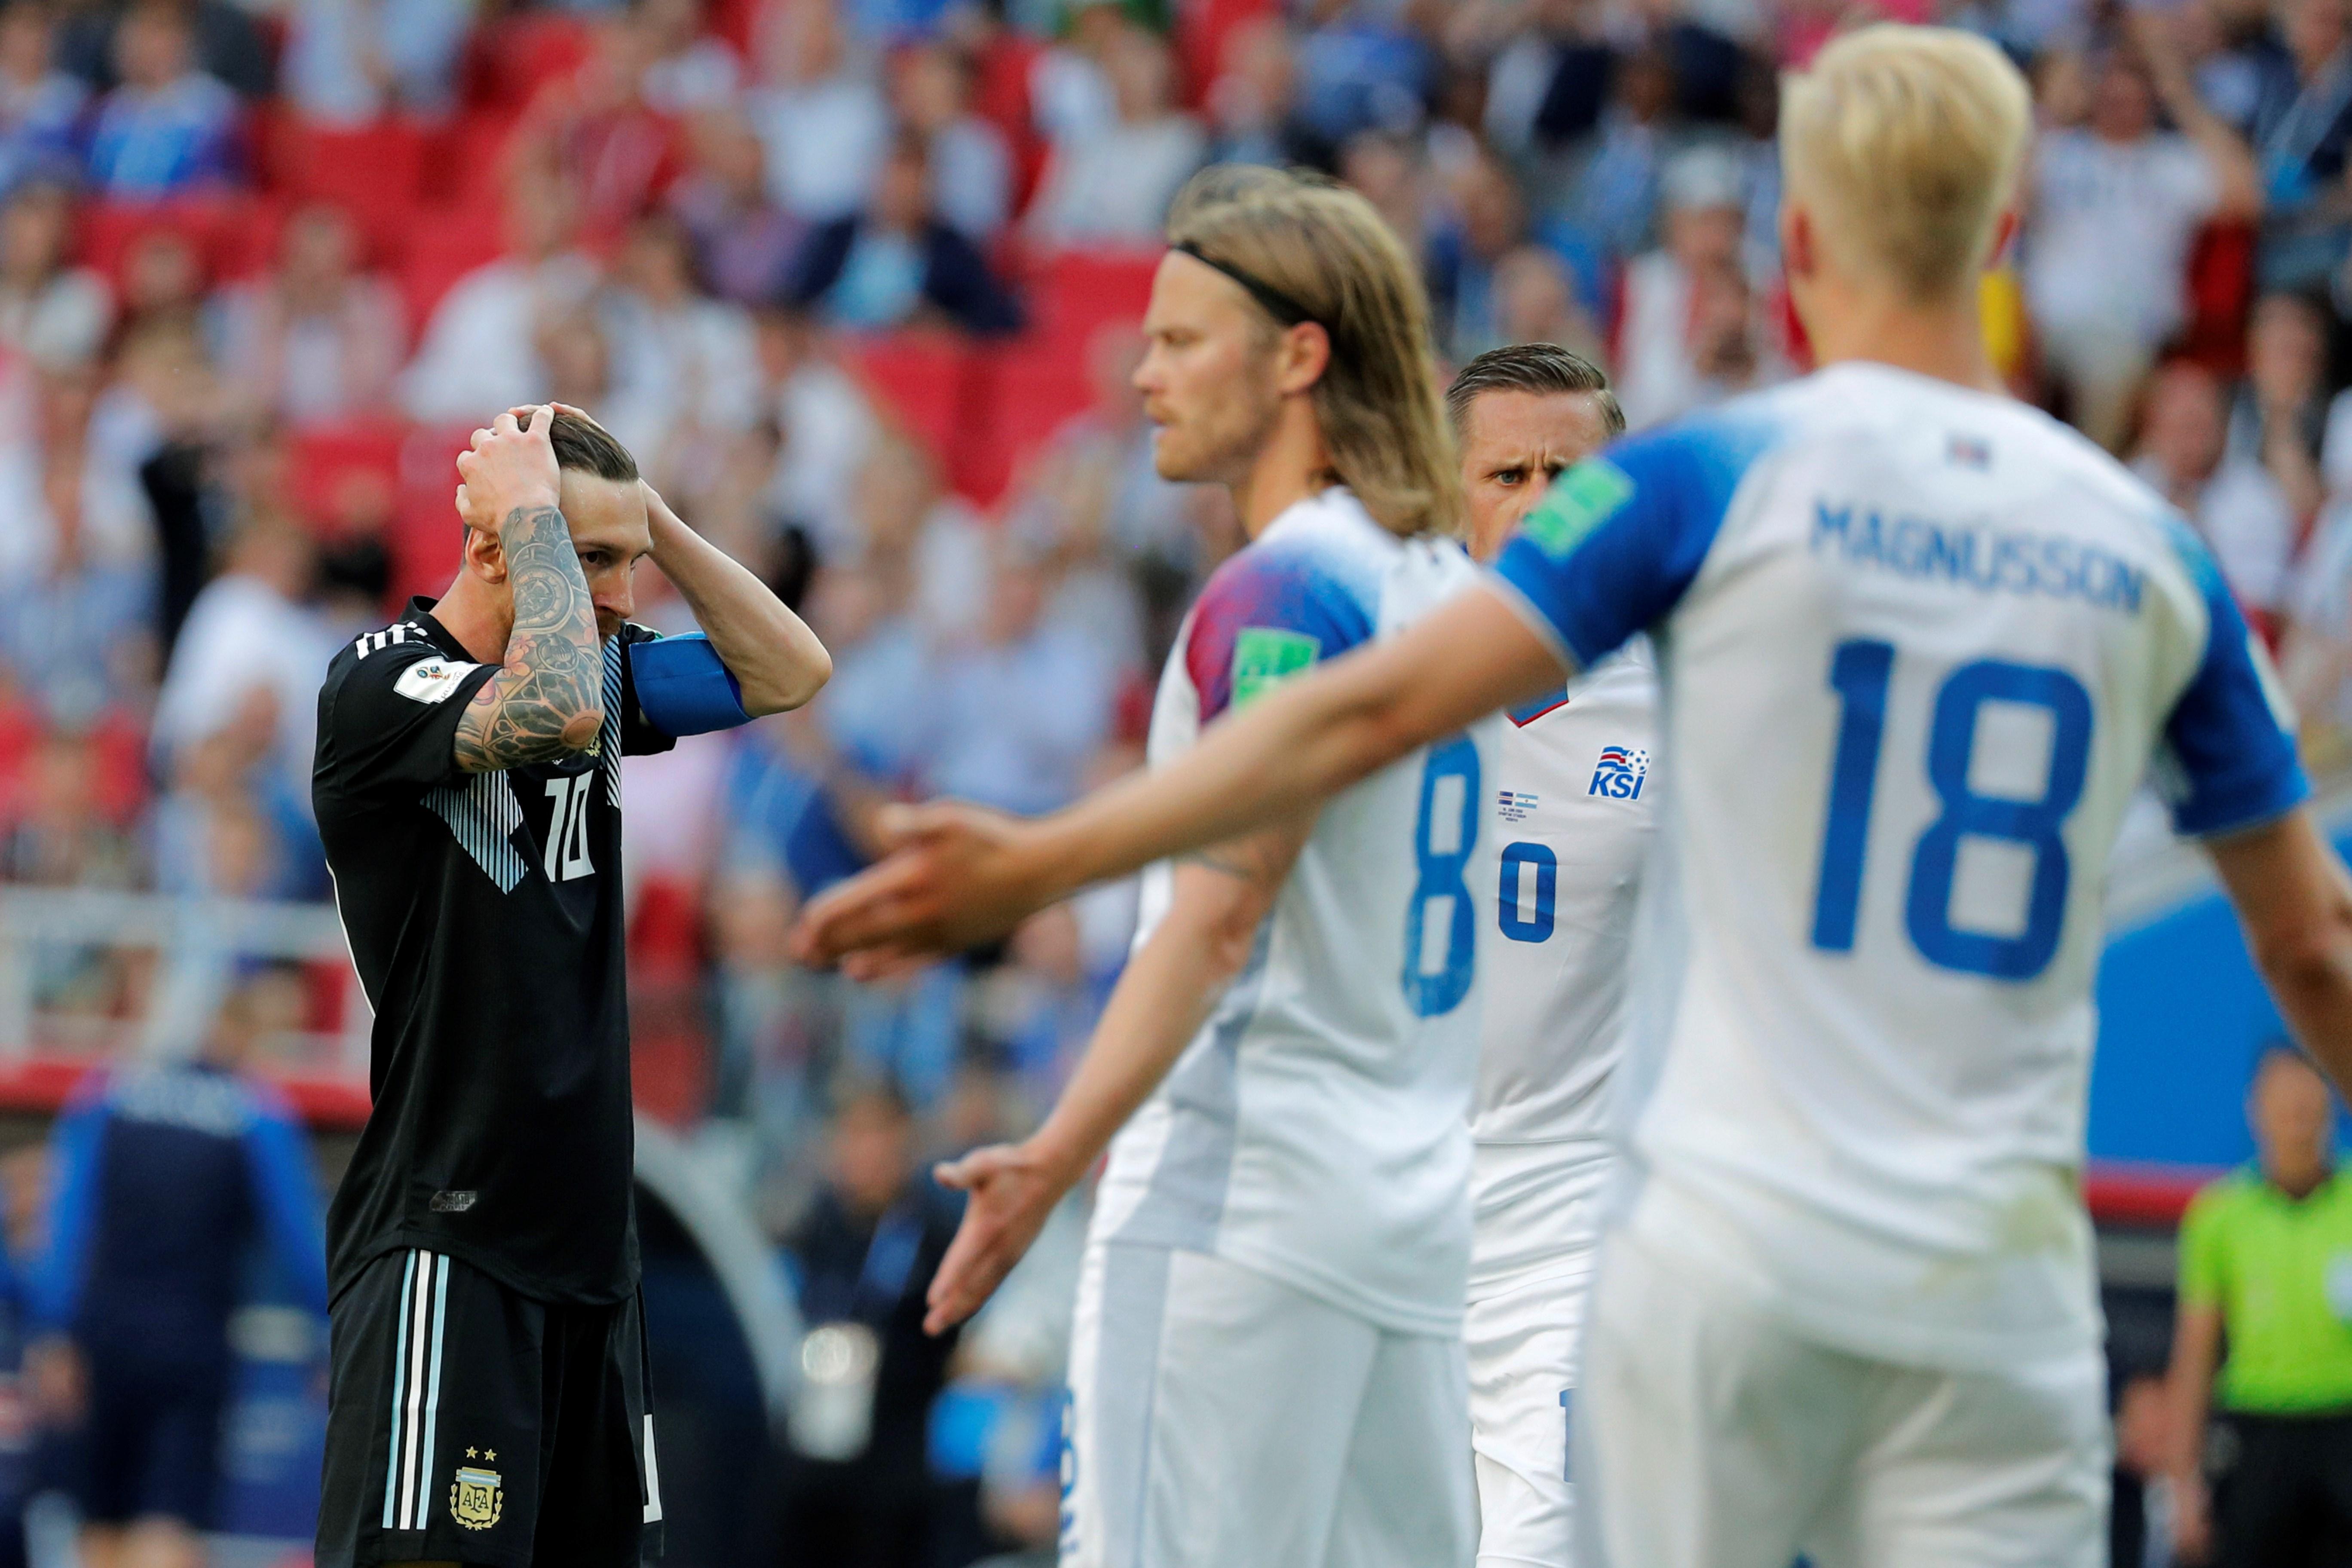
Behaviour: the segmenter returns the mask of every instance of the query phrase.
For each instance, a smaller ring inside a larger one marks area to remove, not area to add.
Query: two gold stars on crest
[[[490,1449],[486,1452],[478,1454],[478,1450],[472,1447],[468,1447],[466,1451],[467,1458],[470,1459],[479,1458],[483,1458],[489,1462],[495,1462],[497,1458],[496,1449]]]

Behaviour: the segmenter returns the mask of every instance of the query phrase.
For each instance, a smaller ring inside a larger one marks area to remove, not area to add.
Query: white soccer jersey
[[[2076,434],[2018,403],[1873,363],[1851,363],[1622,445],[1563,476],[1498,563],[1496,581],[1538,631],[1581,666],[1648,627],[1661,664],[1662,739],[1649,773],[1661,823],[1638,921],[1634,1041],[1620,1077],[1639,1213],[1672,1213],[1675,1244],[1742,1282],[1806,1332],[1863,1355],[1966,1370],[2083,1352],[2100,1330],[2079,1174],[2105,866],[2126,803],[2153,765],[2184,833],[2213,836],[2278,816],[2306,793],[2258,652],[2208,556],[2163,501]]]
[[[1481,936],[1482,1045],[1471,1128],[1479,1151],[1474,1179],[1473,1289],[1560,1269],[1597,1238],[1600,1190],[1609,1159],[1607,1080],[1621,1056],[1628,1021],[1628,957],[1636,895],[1654,824],[1648,774],[1654,743],[1655,672],[1646,644],[1637,642],[1558,693],[1513,710],[1496,738],[1488,858],[1496,865],[1495,918]]]
[[[1417,752],[1328,801],[1260,932],[1253,956],[1160,1087],[1114,1141],[1095,1216],[1094,1237],[1216,1254],[1401,1333],[1457,1332],[1468,1257],[1469,1109],[1477,1058],[1477,914],[1493,907],[1481,833],[1491,720],[1469,734]],[[1291,507],[1213,576],[1186,621],[1160,686],[1149,744],[1155,765],[1190,747],[1207,721],[1318,660],[1402,628],[1474,579],[1475,569],[1452,542],[1400,540],[1372,521],[1349,493],[1338,488]],[[1138,942],[1146,941],[1168,906],[1172,872],[1163,863],[1145,873]]]

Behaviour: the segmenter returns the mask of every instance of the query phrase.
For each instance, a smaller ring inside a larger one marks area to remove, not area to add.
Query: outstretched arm
[[[833,667],[830,656],[814,632],[752,573],[683,522],[649,485],[643,485],[656,564],[685,599],[720,661],[739,683],[743,710],[755,718],[803,706],[827,682]]]
[[[2307,807],[2299,807],[2269,823],[2218,840],[2209,847],[2218,872],[2238,912],[2252,957],[2295,1038],[2344,1092],[2352,1092],[2352,879]]]
[[[939,1334],[977,1310],[1026,1251],[1055,1208],[1167,1074],[1226,988],[1246,964],[1260,928],[1312,827],[1311,818],[1264,831],[1177,866],[1169,911],[1122,973],[1087,1051],[1044,1125],[1020,1144],[984,1148],[938,1169],[940,1182],[971,1194],[963,1220],[929,1289],[926,1331]]]
[[[512,592],[514,619],[501,668],[474,696],[456,730],[454,750],[460,767],[469,772],[495,771],[586,749],[595,740],[603,724],[603,661],[593,604],[558,502],[559,470],[547,433],[552,411],[541,407],[525,430],[510,411],[474,437],[473,449],[458,458],[460,513],[474,529],[494,528]]]
[[[1472,587],[1397,637],[1360,648],[1290,681],[1213,727],[1177,762],[1120,783],[1051,816],[1025,822],[953,805],[902,812],[888,834],[900,850],[889,860],[812,902],[795,936],[803,961],[823,962],[866,949],[880,962],[958,949],[1002,933],[1028,913],[1087,885],[1183,851],[1234,838],[1319,804],[1383,765],[1512,701],[1533,696],[1559,681],[1561,659],[1491,587]]]

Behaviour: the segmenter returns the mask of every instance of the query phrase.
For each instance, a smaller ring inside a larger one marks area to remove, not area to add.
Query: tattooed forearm
[[[586,749],[602,728],[602,656],[593,605],[565,522],[556,507],[511,511],[499,531],[513,594],[514,621],[502,668],[475,696],[457,729],[455,749],[459,766],[473,772],[492,771]]]

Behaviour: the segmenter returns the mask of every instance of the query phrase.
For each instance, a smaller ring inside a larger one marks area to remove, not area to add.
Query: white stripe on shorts
[[[445,1335],[449,1258],[421,1250],[412,1250],[404,1267],[394,1379],[383,1528],[408,1531],[425,1529],[428,1508]]]

